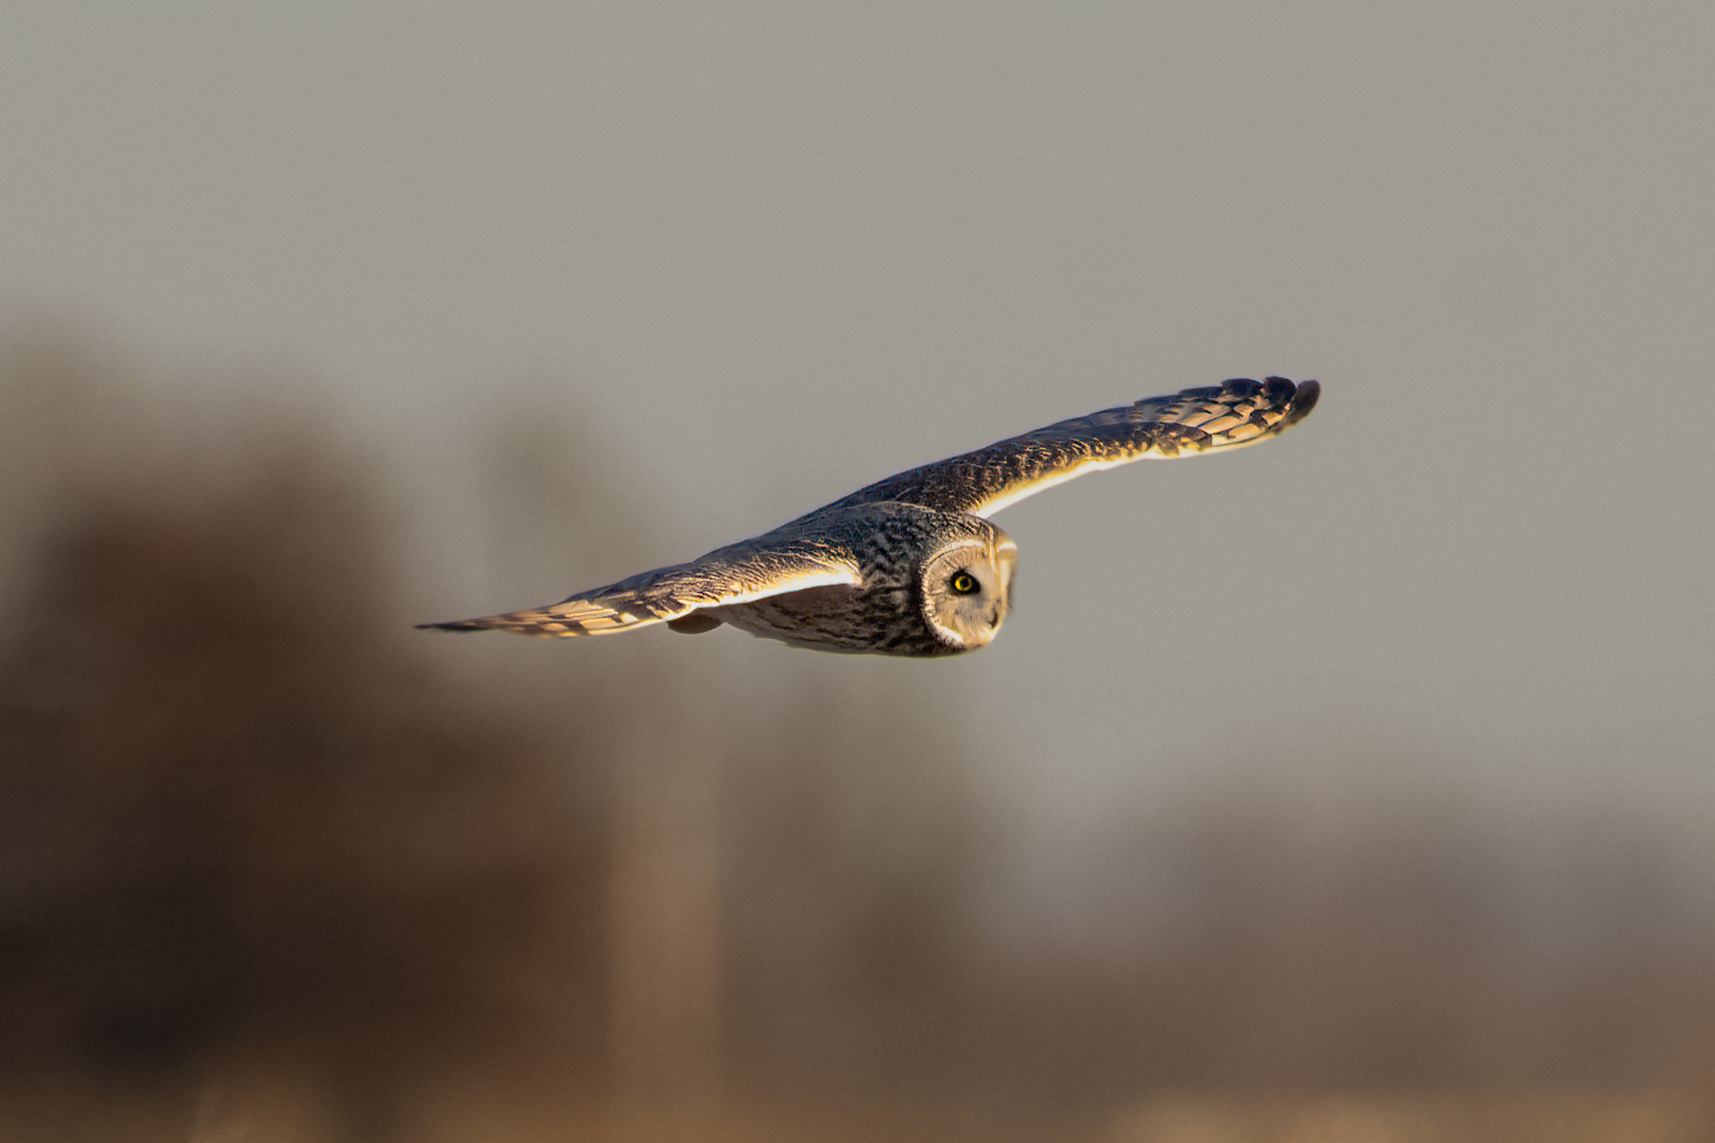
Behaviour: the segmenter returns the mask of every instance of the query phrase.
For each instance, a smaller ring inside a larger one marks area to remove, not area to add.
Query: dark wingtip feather
[[[1314,379],[1299,381],[1285,420],[1285,424],[1293,424],[1307,416],[1317,403],[1320,393],[1320,383]]]
[[[447,621],[443,622],[426,623],[415,625],[415,629],[422,630],[433,630],[463,632],[479,631],[489,629],[489,625],[478,621]]]

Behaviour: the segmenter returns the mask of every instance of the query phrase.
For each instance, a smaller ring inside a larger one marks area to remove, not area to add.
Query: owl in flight
[[[547,606],[475,619],[421,625],[446,631],[499,630],[538,636],[605,635],[663,622],[679,633],[702,633],[723,623],[796,646],[831,652],[942,656],[976,650],[994,639],[1007,613],[1017,554],[1014,540],[988,520],[996,511],[1075,476],[1149,457],[1169,458],[1253,444],[1287,429],[1310,413],[1320,393],[1317,381],[1263,380],[1238,379],[1143,400],[1060,422],[881,480],[764,534],[717,549],[689,562],[655,569]]]

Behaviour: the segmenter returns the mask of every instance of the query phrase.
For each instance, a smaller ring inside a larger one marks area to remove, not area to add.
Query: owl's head
[[[985,520],[977,533],[951,538],[924,563],[920,575],[923,615],[938,641],[950,652],[974,650],[987,644],[998,632],[1008,610],[1017,549],[1010,537]]]

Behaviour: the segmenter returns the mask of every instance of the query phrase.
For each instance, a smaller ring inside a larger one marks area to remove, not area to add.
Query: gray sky
[[[1715,469],[1706,440],[1715,405],[1715,4],[738,3],[92,3],[10,0],[0,12],[0,319],[50,312],[202,376],[294,376],[389,442],[425,497],[446,494],[445,456],[507,391],[577,414],[650,524],[650,562],[673,562],[772,525],[890,472],[1108,404],[1235,375],[1318,376],[1327,387],[1316,415],[1283,439],[1232,456],[1128,467],[1031,498],[998,518],[1022,549],[1018,605],[998,643],[968,660],[925,665],[815,656],[729,633],[700,640],[642,634],[648,653],[763,683],[788,673],[856,686],[902,671],[983,731],[993,779],[1044,822],[1137,800],[1225,766],[1244,774],[1326,753],[1329,788],[1365,764],[1409,762],[1523,798],[1613,787],[1715,808]],[[542,583],[543,598],[491,598],[492,585],[451,555],[426,619],[543,602],[589,583]],[[579,550],[578,568],[606,580],[640,569]]]

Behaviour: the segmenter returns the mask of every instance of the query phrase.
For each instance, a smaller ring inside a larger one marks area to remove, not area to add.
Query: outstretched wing
[[[821,586],[859,583],[858,563],[850,554],[821,542],[752,540],[719,549],[688,563],[655,569],[600,588],[578,593],[558,604],[481,618],[419,625],[424,628],[459,631],[500,630],[526,635],[563,637],[609,634],[664,621],[687,634],[711,629],[719,623],[713,616],[695,614],[701,609],[730,605]]]
[[[982,448],[900,473],[840,499],[821,511],[874,501],[902,501],[940,510],[987,516],[1023,498],[1082,474],[1153,456],[1168,458],[1248,445],[1278,434],[1305,417],[1317,401],[1319,383],[1271,377],[1264,380],[1232,379],[1215,386],[1191,388],[1059,422]]]

